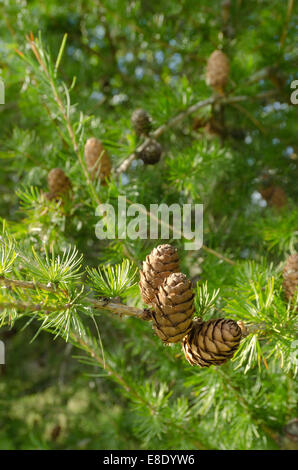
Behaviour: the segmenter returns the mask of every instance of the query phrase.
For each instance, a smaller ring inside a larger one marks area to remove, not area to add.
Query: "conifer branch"
[[[31,289],[37,290],[38,289],[43,290],[49,292],[57,292],[54,286],[42,284],[43,283],[37,283],[33,281],[26,281],[14,279],[9,279],[2,277],[0,277],[0,284],[3,284],[5,287],[10,288]]]
[[[139,401],[143,403],[144,405],[150,409],[151,413],[155,413],[156,411],[149,402],[148,402],[137,392],[135,388],[132,388],[124,378],[107,362],[104,359],[98,352],[91,343],[79,336],[73,333],[71,337],[75,344],[76,343],[92,357],[103,369],[107,370],[108,374],[114,377],[116,380],[122,387]]]
[[[279,445],[277,439],[276,434],[259,418],[252,412],[250,404],[248,403],[242,395],[240,390],[234,385],[230,379],[229,375],[227,374],[221,369],[218,366],[216,369],[217,373],[223,377],[223,384],[234,394],[235,398],[245,411],[251,418],[252,422],[253,420],[257,426],[262,430],[265,435],[275,442],[275,444]]]
[[[94,299],[87,296],[84,301],[88,303],[95,309],[106,310],[120,316],[126,315],[127,316],[132,316],[144,320],[149,320],[148,309],[141,309],[117,302],[113,299]],[[53,293],[60,293],[65,295],[65,291],[61,289],[57,289],[52,285],[48,285],[31,281],[25,281],[0,277],[0,283],[9,288],[29,289],[36,290],[42,290]],[[9,305],[12,307],[33,310],[40,310],[43,306],[39,304],[40,308],[35,308],[36,304],[26,304],[17,302]],[[0,303],[0,308],[6,308],[6,303]],[[58,310],[58,306],[52,310]],[[65,308],[70,308],[66,304]],[[48,306],[43,308],[48,309]]]
[[[236,263],[237,262],[233,261],[229,258],[223,255],[217,251],[211,248],[210,248],[203,244],[202,247],[203,250],[226,262],[231,265],[235,265]]]
[[[85,164],[80,146],[77,140],[76,134],[71,121],[69,115],[57,88],[56,83],[51,74],[44,59],[40,53],[39,48],[32,33],[31,33],[27,40],[35,56],[37,61],[41,67],[47,79],[49,84],[52,91],[53,97],[57,105],[61,115],[65,123],[72,145],[74,153],[76,154],[78,159],[87,183],[90,193],[97,205],[99,205],[101,202],[96,192],[89,173]],[[18,54],[24,59],[24,54],[20,53]]]
[[[97,362],[99,366],[108,372],[108,375],[113,377],[115,381],[121,385],[130,396],[131,398],[133,397],[137,402],[142,403],[145,407],[149,409],[151,415],[157,415],[159,411],[150,401],[145,399],[137,390],[136,388],[131,386],[125,378],[108,362],[100,355],[94,345],[84,338],[73,333],[71,337],[73,343],[81,348],[93,359]],[[191,431],[182,426],[176,425],[176,427],[179,427],[184,434],[188,435],[188,437],[193,443],[194,447],[200,450],[206,450],[206,446],[203,445],[198,439],[194,439]]]
[[[69,339],[71,343],[83,350],[103,369],[129,394],[130,398],[134,397],[135,401],[142,403],[145,407],[149,409],[151,414],[155,416],[158,412],[158,409],[153,406],[151,402],[147,400],[138,392],[136,388],[131,386],[125,379],[98,351],[96,346],[86,338],[77,334],[72,332]],[[45,311],[54,311],[58,309],[57,307],[46,307],[42,304],[31,304],[15,301],[17,302],[10,302],[0,303],[0,311],[4,309],[14,308],[23,311],[23,310],[38,311],[45,309]],[[204,445],[196,439],[194,443],[197,448],[201,450],[205,449]],[[192,439],[191,432],[188,438]],[[187,432],[184,428],[182,431]]]
[[[172,231],[173,234],[178,233],[179,235],[180,231],[180,230],[175,229],[175,228],[172,224],[165,222],[159,218],[154,214],[146,209],[141,208],[140,206],[140,211],[156,221],[161,227],[162,225],[168,228]],[[231,265],[235,265],[236,263],[227,257],[223,255],[215,250],[211,248],[210,248],[203,244],[201,248],[205,251],[226,262]],[[133,203],[134,202],[127,198],[126,199],[128,203],[133,204]],[[131,258],[131,256],[126,251],[127,257]]]
[[[143,151],[148,144],[152,138],[157,139],[163,134],[171,128],[177,125],[187,117],[204,107],[217,103],[226,104],[231,104],[246,101],[252,99],[263,99],[271,96],[277,93],[273,89],[272,91],[261,93],[255,96],[248,96],[244,95],[228,97],[215,96],[215,95],[205,100],[200,101],[191,106],[184,111],[178,114],[165,123],[163,124],[150,134],[150,137],[146,138],[142,144],[136,148],[136,150],[125,160],[121,164],[116,171],[117,176],[118,175],[128,170],[133,161],[137,158],[138,154]]]
[[[42,310],[46,312],[54,312],[58,310],[58,307],[47,306],[42,303],[34,304],[18,301],[12,301],[10,302],[0,302],[0,311],[8,309],[15,309],[21,311],[28,311],[33,312]],[[68,308],[66,304],[65,309]]]

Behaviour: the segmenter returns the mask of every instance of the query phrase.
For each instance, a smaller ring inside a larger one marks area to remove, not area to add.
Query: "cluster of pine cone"
[[[186,359],[192,365],[198,365],[202,367],[208,367],[212,365],[221,365],[233,356],[240,343],[242,332],[241,328],[235,321],[226,319],[212,319],[206,322],[201,319],[192,319],[195,311],[194,294],[191,283],[184,274],[179,271],[179,259],[177,251],[173,246],[166,244],[154,248],[143,263],[143,269],[140,273],[140,290],[143,301],[147,304],[152,306],[151,317],[156,334],[165,344],[181,342]]]

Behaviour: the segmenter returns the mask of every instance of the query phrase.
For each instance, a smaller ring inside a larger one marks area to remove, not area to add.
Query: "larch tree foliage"
[[[295,1],[259,0],[180,0],[97,0],[69,2],[26,0],[0,0],[0,76],[6,99],[0,106],[0,338],[5,347],[6,363],[0,375],[0,449],[283,449],[297,446],[295,378],[298,364],[297,347],[297,192],[297,97],[295,93]],[[125,237],[120,229],[108,239],[96,236],[102,208],[115,207],[117,228],[124,215],[117,211],[119,197],[126,198],[127,207],[137,203],[146,209],[142,216],[150,217],[150,204],[204,204],[203,244],[200,249],[185,250],[185,239],[177,236],[170,217],[168,238]]]

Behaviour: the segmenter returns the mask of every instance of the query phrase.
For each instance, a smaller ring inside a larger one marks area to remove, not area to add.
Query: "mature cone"
[[[185,338],[183,342],[183,348],[187,361],[192,365],[198,365],[202,367],[208,367],[212,365],[221,365],[233,356],[240,343],[240,340],[242,335],[241,330],[237,323],[232,320],[222,319],[214,319],[204,322],[199,319],[193,320],[193,325],[191,331]]]
[[[152,119],[148,113],[145,110],[141,109],[136,109],[133,113],[131,119],[132,124],[138,135],[148,135],[152,127]]]
[[[151,252],[143,263],[143,271],[140,271],[140,289],[142,298],[145,303],[151,304],[154,299],[163,280],[171,273],[179,271],[179,259],[177,251],[175,248],[168,244],[160,245]]]
[[[191,284],[184,274],[178,272],[170,274],[162,283],[154,300],[154,311],[152,314],[153,326],[156,333],[163,342],[168,343],[176,343],[182,340],[190,330],[192,325],[192,319],[195,308],[194,301],[194,295]]]
[[[100,140],[93,137],[88,139],[85,145],[85,151],[84,151],[86,163],[92,179],[97,178],[101,180],[102,184],[106,184],[106,178],[109,178],[111,171],[111,161]]]
[[[298,286],[298,253],[294,253],[296,254],[291,255],[287,260],[283,270],[283,285],[285,293],[287,300],[290,300],[294,295],[297,290]]]
[[[67,193],[70,189],[71,187],[71,183],[69,179],[65,174],[63,170],[59,168],[53,168],[48,174],[48,183],[49,191],[48,196],[47,194],[48,199],[53,199]]]
[[[262,196],[266,201],[269,206],[274,207],[274,208],[279,210],[283,208],[287,203],[287,197],[283,189],[279,186],[270,185],[270,186],[260,188],[260,193]]]
[[[229,75],[229,70],[230,70],[228,57],[220,50],[215,50],[211,55],[208,60],[206,74],[206,81],[207,85],[211,86],[213,89],[221,94],[224,94],[224,89],[227,83]]]
[[[151,140],[146,146],[139,154],[139,158],[146,164],[155,164],[159,162],[162,152],[162,146],[155,140]]]

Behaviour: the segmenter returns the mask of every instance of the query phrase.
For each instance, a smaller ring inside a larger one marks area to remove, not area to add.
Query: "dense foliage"
[[[5,104],[0,106],[0,337],[6,347],[6,366],[0,377],[0,449],[276,449],[286,447],[283,428],[296,414],[295,377],[297,370],[296,301],[287,302],[282,286],[282,269],[287,256],[297,250],[298,210],[296,123],[298,107],[290,102],[297,58],[294,1],[262,0],[221,2],[216,0],[100,0],[68,2],[25,0],[0,0],[0,76],[5,84]],[[115,204],[119,194],[147,207],[152,203],[204,204],[204,245],[200,251],[184,251],[184,240],[170,240],[178,249],[184,273],[196,284],[196,313],[205,319],[223,317],[244,321],[249,331],[233,360],[220,367],[191,367],[185,360],[180,345],[165,347],[147,322],[134,315],[115,315],[117,308],[105,308],[105,297],[139,309],[143,308],[137,284],[140,265],[152,248],[165,240],[97,240],[95,207],[104,202]],[[121,173],[117,170],[143,141],[131,127],[131,113],[140,106],[150,114],[164,152],[160,162],[150,166],[135,158]],[[214,49],[222,49],[230,59],[230,76],[225,96],[191,112],[190,107],[214,96],[205,81],[206,62]],[[84,163],[84,144],[91,135],[100,139],[111,158],[114,171],[107,185],[93,183]],[[71,196],[63,202],[44,198],[49,170],[60,166],[72,182]],[[263,186],[282,189],[282,205],[262,196]]]

